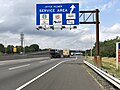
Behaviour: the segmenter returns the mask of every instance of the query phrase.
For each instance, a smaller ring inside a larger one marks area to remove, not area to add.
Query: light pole
[[[5,56],[7,54],[6,50],[7,46],[7,41],[5,39]]]
[[[92,29],[91,31],[91,61],[92,59]]]
[[[23,50],[24,52],[23,47],[24,37],[24,33],[22,31],[20,35],[21,47],[21,54],[23,54]]]
[[[25,55],[25,38],[24,41],[23,40],[24,44],[23,51]]]

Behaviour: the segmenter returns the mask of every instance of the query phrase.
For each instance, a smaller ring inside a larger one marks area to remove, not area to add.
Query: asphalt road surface
[[[38,58],[22,59],[7,61],[1,61],[0,64],[0,90],[103,90],[99,85],[91,76],[86,70],[83,66],[83,58],[78,58],[81,60],[77,60],[74,58],[65,58],[51,59],[43,57],[44,58]]]

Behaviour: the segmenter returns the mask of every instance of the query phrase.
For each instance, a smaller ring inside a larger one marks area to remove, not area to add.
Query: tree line
[[[36,44],[33,44],[29,46],[21,47],[23,46],[17,46],[9,45],[6,47],[2,44],[0,44],[0,54],[9,54],[16,53],[27,52],[25,53],[32,52],[36,52],[42,50],[38,47],[40,46]],[[14,50],[12,49],[16,48],[16,52],[14,52]]]
[[[100,54],[100,56],[105,57],[116,57],[116,42],[120,42],[120,37],[118,36],[114,39],[106,40],[103,42],[99,42]],[[96,42],[92,50],[92,55],[95,56],[96,54]],[[87,55],[89,55],[90,57],[91,53],[91,49],[87,50],[86,51]]]

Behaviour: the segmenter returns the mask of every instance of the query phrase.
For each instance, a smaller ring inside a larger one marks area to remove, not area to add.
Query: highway
[[[64,58],[50,59],[47,57],[42,57],[40,58],[36,58],[22,59],[6,61],[0,61],[0,90],[103,90],[100,86],[92,77],[86,70],[83,66],[83,57],[80,58],[80,60],[75,60],[75,58]]]

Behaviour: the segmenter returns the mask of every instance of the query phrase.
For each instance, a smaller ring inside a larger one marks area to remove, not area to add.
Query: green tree
[[[0,44],[0,52],[3,53],[5,52],[5,48],[3,44]]]
[[[35,44],[31,44],[33,45],[29,45],[31,46],[29,47],[31,52],[34,52],[39,51],[39,45]]]
[[[25,48],[25,52],[30,52],[30,50],[29,46],[26,46]]]
[[[6,49],[6,52],[9,53],[13,53],[13,50],[14,46],[12,45],[8,45]]]
[[[103,42],[99,42],[100,54],[100,56],[105,57],[115,57],[116,55],[116,42],[120,42],[120,37],[117,36],[115,39],[107,40],[106,40]],[[93,55],[96,55],[96,47],[95,49],[96,45],[95,43],[95,46],[93,48]]]
[[[89,56],[90,56],[91,52],[90,54],[91,49],[87,49],[89,50],[86,50],[86,55]]]

